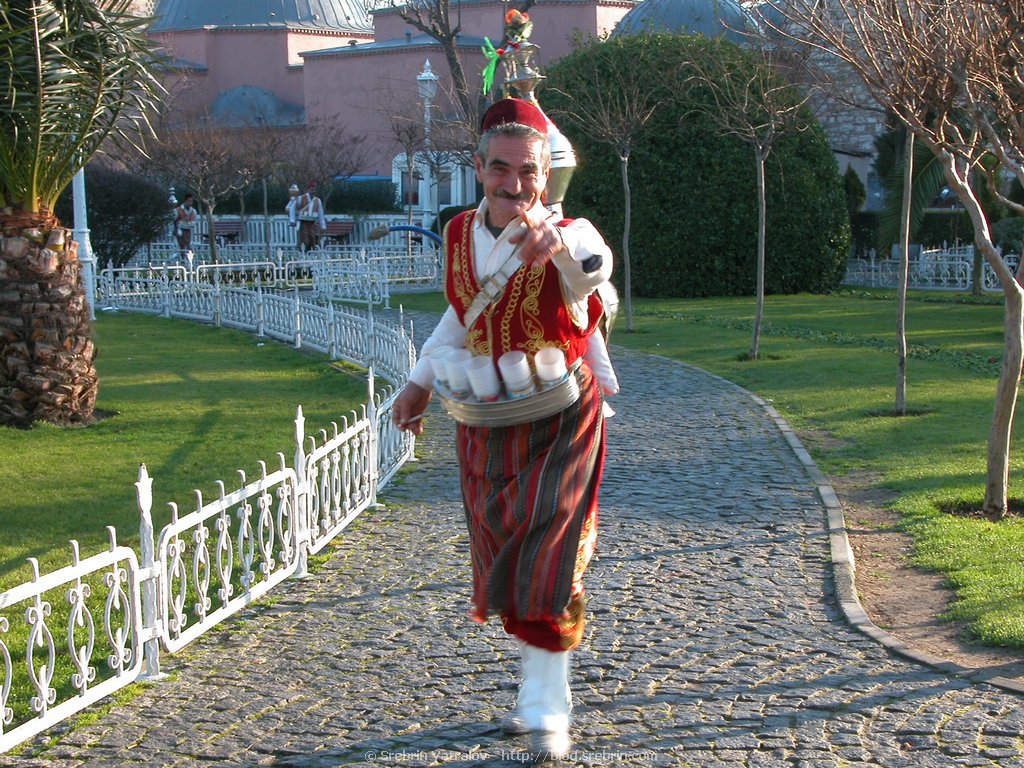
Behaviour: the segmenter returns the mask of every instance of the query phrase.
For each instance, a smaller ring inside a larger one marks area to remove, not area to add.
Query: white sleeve
[[[588,336],[588,345],[585,357],[606,396],[610,396],[618,393],[620,388],[607,348],[603,335],[599,330]]]
[[[609,279],[612,273],[612,252],[600,233],[588,219],[576,219],[566,226],[557,228],[566,248],[557,254],[551,259],[560,272],[564,284],[574,299],[578,300],[586,297],[599,285]]]
[[[449,306],[431,335],[423,345],[417,362],[409,376],[409,380],[427,390],[432,390],[434,377],[432,368],[429,359],[431,352],[441,347],[447,346],[459,348],[464,346],[467,332],[465,327],[461,323],[454,309]]]

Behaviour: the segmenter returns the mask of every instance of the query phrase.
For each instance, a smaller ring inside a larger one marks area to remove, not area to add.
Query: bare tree
[[[255,172],[240,150],[237,129],[220,127],[203,112],[175,113],[166,116],[157,129],[157,138],[145,144],[146,155],[139,160],[146,173],[174,182],[182,192],[186,187],[201,205],[206,219],[212,259],[218,261],[217,240],[214,236],[214,212],[218,204],[231,195],[245,188],[252,182]]]
[[[252,179],[245,189],[258,186],[262,192],[263,239],[267,258],[271,257],[271,226],[268,202],[268,182],[276,176],[281,162],[281,150],[290,132],[297,130],[270,126],[255,126],[238,131],[237,138],[239,156],[247,170],[246,176]],[[242,200],[241,215],[245,220],[244,189],[239,192]]]
[[[453,92],[463,116],[471,116],[477,112],[477,100],[472,93],[463,67],[458,45],[458,38],[461,33],[460,14],[458,9],[453,19],[451,0],[385,0],[376,6],[392,9],[410,26],[437,41],[443,50],[452,80]],[[524,10],[533,4],[533,0],[524,0]]]
[[[445,166],[458,165],[473,168],[473,156],[476,150],[480,134],[480,122],[481,118],[480,103],[474,100],[468,113],[460,106],[459,112],[447,112],[443,110],[437,110],[432,114],[429,142],[429,152],[434,163],[442,162]],[[452,83],[442,81],[442,91],[438,104],[454,104],[460,103]]]
[[[861,78],[874,100],[891,112],[936,155],[950,188],[956,193],[975,227],[975,244],[1000,280],[1005,300],[1004,355],[989,438],[987,472],[983,511],[991,520],[1006,516],[1011,429],[1024,357],[1024,288],[995,248],[986,214],[980,202],[977,169],[990,153],[1019,180],[1024,181],[1024,80],[1020,75],[1024,54],[1024,38],[1019,34],[1024,5],[1020,0],[831,0],[829,5],[769,2],[790,24],[774,28],[791,39],[808,44],[848,64]]]
[[[593,41],[574,52],[573,83],[572,92],[552,87],[551,91],[559,94],[564,105],[551,107],[554,118],[563,119],[594,140],[609,145],[619,159],[624,201],[624,222],[622,239],[624,304],[627,332],[633,332],[631,265],[630,253],[631,205],[632,199],[629,178],[629,161],[635,142],[663,102],[655,91],[636,87],[650,66],[646,48],[642,47],[627,55],[610,41]]]
[[[812,117],[806,106],[812,92],[798,90],[779,74],[782,67],[796,71],[802,66],[793,60],[791,52],[769,47],[762,47],[750,52],[720,41],[709,55],[689,63],[694,73],[689,79],[696,81],[710,94],[710,99],[696,102],[695,111],[705,114],[727,134],[735,137],[752,148],[755,164],[758,211],[756,269],[756,302],[749,359],[758,359],[764,304],[766,234],[766,162],[779,139],[789,132],[806,130],[811,125]]]
[[[909,276],[909,254],[911,219],[911,205],[914,170],[914,132],[906,131],[903,159],[903,179],[900,224],[900,260],[897,290],[897,323],[896,332],[897,354],[897,376],[894,411],[897,416],[906,416],[906,396],[908,349],[906,330],[906,304]]]
[[[413,224],[413,201],[412,192],[415,182],[419,177],[415,157],[426,149],[426,124],[407,103],[404,107],[397,102],[393,102],[387,114],[388,125],[395,143],[402,149],[405,159],[405,166],[403,170],[405,176],[404,191],[402,202],[406,208],[408,224]],[[407,249],[411,251],[412,243],[410,234],[406,240]]]
[[[364,163],[367,151],[365,136],[350,133],[346,127],[332,118],[321,118],[309,121],[305,127],[291,131],[285,136],[281,148],[279,172],[303,183],[316,180],[323,200],[327,200],[334,187],[341,181],[355,174]]]

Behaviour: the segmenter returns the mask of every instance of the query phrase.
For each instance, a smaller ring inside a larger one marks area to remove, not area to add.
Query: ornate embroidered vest
[[[556,346],[563,350],[570,365],[585,353],[588,337],[596,328],[602,313],[600,302],[592,293],[588,303],[588,316],[586,326],[582,327],[575,321],[573,309],[564,296],[560,274],[553,263],[549,262],[543,266],[520,267],[507,283],[500,298],[485,309],[467,331],[466,345],[474,354],[491,356],[495,361],[507,351],[522,350],[532,354],[543,347]],[[469,211],[453,217],[446,230],[445,294],[463,324],[466,313],[480,289],[480,283],[474,269],[473,238],[473,222],[477,211]]]

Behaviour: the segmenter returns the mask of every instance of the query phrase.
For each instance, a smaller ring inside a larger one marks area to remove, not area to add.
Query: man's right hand
[[[409,431],[418,436],[422,434],[424,429],[423,416],[431,398],[432,392],[412,382],[408,382],[396,399],[392,408],[392,422],[400,431]]]

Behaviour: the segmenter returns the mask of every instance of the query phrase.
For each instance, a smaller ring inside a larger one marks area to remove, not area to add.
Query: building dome
[[[752,27],[752,20],[740,5],[732,0],[644,0],[623,17],[614,29],[612,36],[660,33],[699,34],[709,37],[724,37],[732,42],[741,43],[745,41],[744,35],[737,31]]]
[[[263,88],[251,85],[244,85],[223,92],[216,98],[210,110],[210,116],[218,124],[225,127],[276,127],[302,124],[304,117],[303,107],[284,102],[271,92]]]
[[[372,31],[372,23],[361,0],[159,0],[154,11],[156,20],[150,29],[153,33],[211,28],[244,29],[279,28],[317,30],[348,33]]]

